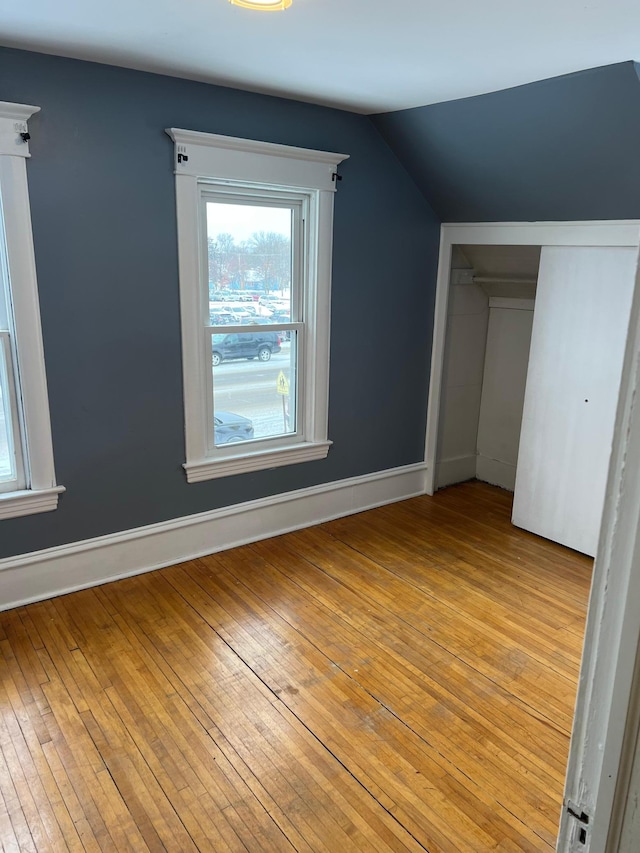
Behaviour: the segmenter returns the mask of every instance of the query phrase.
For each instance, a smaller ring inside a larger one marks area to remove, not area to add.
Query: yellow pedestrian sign
[[[289,382],[281,369],[277,378],[277,393],[284,396],[289,396]]]

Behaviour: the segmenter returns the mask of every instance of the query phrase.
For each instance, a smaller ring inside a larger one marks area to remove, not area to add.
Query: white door
[[[592,556],[596,553],[604,501],[606,482],[635,277],[637,249],[626,247],[595,247],[547,246],[542,248],[517,469],[512,521],[518,526]]]

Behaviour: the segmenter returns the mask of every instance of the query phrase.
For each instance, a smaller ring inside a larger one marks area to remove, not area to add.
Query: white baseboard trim
[[[515,490],[516,466],[505,462],[478,455],[477,460],[476,472],[477,479],[490,484],[499,486],[512,492]]]
[[[427,468],[425,462],[295,491],[134,529],[85,540],[0,560],[0,611],[178,563],[376,507],[424,494]]]
[[[466,481],[476,477],[476,461],[477,457],[474,453],[473,455],[463,456],[440,460],[436,465],[436,488],[442,488],[454,484]]]

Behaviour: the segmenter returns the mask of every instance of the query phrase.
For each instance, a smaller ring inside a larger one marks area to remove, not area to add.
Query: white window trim
[[[184,390],[186,462],[184,466],[189,483],[325,458],[331,444],[328,438],[328,399],[331,256],[333,221],[333,198],[336,188],[335,176],[338,164],[349,156],[249,140],[171,128],[165,130],[175,143],[175,166]],[[199,182],[206,179],[248,188],[269,186],[313,193],[315,220],[310,226],[308,267],[311,272],[305,308],[306,344],[303,360],[304,377],[301,386],[303,390],[306,433],[302,441],[293,439],[291,443],[265,449],[252,444],[244,451],[218,458],[207,456],[208,412],[206,388],[210,375],[203,360],[201,299],[202,259],[198,214]]]
[[[28,141],[20,135],[28,133],[27,121],[40,107],[0,102],[0,196],[3,210],[15,334],[15,348],[20,382],[22,425],[21,433],[27,484],[25,489],[0,494],[0,519],[49,511],[57,508],[59,495],[65,488],[56,485],[43,345],[42,338],[26,166],[26,158],[30,157]]]

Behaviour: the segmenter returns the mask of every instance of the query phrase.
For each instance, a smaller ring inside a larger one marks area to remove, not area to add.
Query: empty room
[[[640,517],[640,291],[636,285],[640,231],[640,73],[635,57],[640,10],[625,3],[513,6],[358,0],[218,0],[186,6],[33,1],[0,15],[0,850],[40,851],[360,851],[634,853],[640,848],[640,563],[636,539]]]

